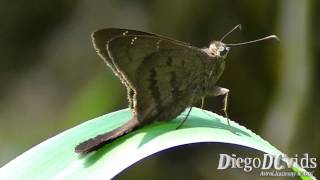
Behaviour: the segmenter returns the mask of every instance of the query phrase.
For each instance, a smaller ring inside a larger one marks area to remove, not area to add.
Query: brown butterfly
[[[234,30],[241,27],[238,25],[222,37],[220,41],[214,41],[210,43],[209,48],[197,48],[186,43],[155,34],[151,33],[133,30],[112,28],[102,29],[97,31],[92,34],[93,43],[96,50],[99,55],[119,78],[126,87],[129,101],[129,106],[133,113],[133,117],[126,123],[113,131],[102,134],[79,144],[75,149],[76,153],[85,154],[98,149],[104,145],[142,126],[155,121],[167,121],[174,118],[183,112],[186,108],[202,98],[208,96],[214,96],[225,95],[225,101],[224,111],[226,112],[227,97],[229,90],[215,85],[217,81],[223,72],[225,67],[225,59],[231,46],[246,44],[272,38],[278,38],[274,35],[268,36],[257,40],[235,44],[224,44],[221,41]]]

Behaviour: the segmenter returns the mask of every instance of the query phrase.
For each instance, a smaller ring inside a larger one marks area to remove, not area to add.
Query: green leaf
[[[185,113],[179,116],[174,121],[154,123],[118,139],[112,143],[105,146],[94,153],[89,154],[85,156],[80,156],[74,152],[74,147],[81,142],[97,135],[113,129],[126,122],[132,116],[128,109],[122,110],[105,115],[86,122],[47,140],[32,148],[7,164],[0,169],[0,179],[49,179],[53,178],[70,179],[110,179],[126,168],[138,161],[159,151],[180,145],[192,143],[207,142],[218,142],[235,144],[252,148],[267,153],[275,155],[284,154],[254,133],[237,123],[230,121],[235,133],[230,132],[229,127],[225,118],[213,113],[196,108],[193,108],[187,121],[180,129],[176,130],[177,126],[185,116]],[[305,170],[296,166],[292,169],[297,172],[304,172]],[[313,177],[304,176],[303,179],[312,179]]]

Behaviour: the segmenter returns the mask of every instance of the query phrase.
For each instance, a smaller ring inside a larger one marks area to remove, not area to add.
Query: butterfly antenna
[[[224,35],[220,40],[221,43],[229,34],[230,34],[235,30],[236,30],[238,27],[240,31],[241,29],[241,24],[239,24],[236,26]]]
[[[258,39],[250,41],[240,43],[228,44],[224,44],[227,46],[237,46],[242,45],[249,44],[262,41],[270,39],[275,39],[279,41],[281,40],[275,35],[272,35]]]

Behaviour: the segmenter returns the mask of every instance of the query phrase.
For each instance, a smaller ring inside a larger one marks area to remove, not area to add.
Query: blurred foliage
[[[42,44],[48,36],[50,36],[54,28],[66,21],[71,14],[74,7],[72,5],[70,1],[41,1],[34,0],[30,1],[0,1],[0,15],[1,19],[0,30],[1,42],[0,40],[1,58],[1,63],[0,70],[1,74],[0,79],[0,83],[3,84],[10,82],[10,77],[14,76],[18,73],[23,73],[36,64],[41,62],[41,58],[38,57],[43,49]],[[2,87],[1,90],[5,90]]]
[[[320,13],[317,9],[320,5],[319,1],[280,0],[243,1],[229,0],[224,1],[212,0],[157,0],[151,1],[147,0],[133,1],[128,0],[58,1],[15,1],[1,0],[0,5],[0,127],[0,164],[3,164],[37,143],[79,123],[102,114],[126,107],[126,97],[125,90],[117,79],[94,52],[89,35],[96,29],[106,27],[122,27],[154,32],[188,42],[199,47],[207,46],[211,40],[218,39],[235,25],[241,23],[242,31],[235,32],[226,39],[226,43],[246,41],[270,34],[278,34],[283,41],[279,43],[268,41],[252,45],[232,48],[227,58],[227,67],[218,84],[231,90],[229,105],[229,113],[232,119],[255,131],[257,134],[264,133],[266,139],[283,151],[294,154],[309,153],[319,160],[320,140],[319,122],[320,92],[320,40]],[[308,69],[303,75],[309,83],[301,83],[308,85],[303,92],[304,102],[296,101],[297,97],[285,94],[292,101],[283,103],[276,115],[281,118],[273,119],[271,126],[266,126],[270,120],[270,115],[283,85],[293,92],[300,84],[300,69],[306,65]],[[219,113],[222,105],[221,98],[207,98],[205,108]],[[283,65],[285,52],[294,56],[301,51],[307,51],[309,56]],[[282,108],[289,109],[296,103],[300,104],[299,109],[291,113],[293,119],[282,114]],[[307,30],[307,47],[302,47],[298,37],[306,37],[295,30],[301,28]],[[162,166],[156,166],[157,172],[161,173],[161,168],[174,163],[171,156],[160,160]],[[281,38],[290,33],[293,38],[290,44],[294,47],[290,52],[284,51],[287,40]],[[288,67],[294,67],[290,71],[290,81],[282,82],[283,72],[287,72]],[[191,162],[203,163],[198,158],[186,154],[185,158],[189,158]],[[293,132],[285,127],[290,120],[294,123]],[[292,15],[283,20],[286,9],[292,11]],[[306,14],[307,21],[299,18],[302,13]],[[281,133],[277,138],[268,135]],[[294,22],[291,28],[286,28],[290,22]],[[284,144],[278,139],[286,139]],[[208,164],[215,169],[215,164]],[[306,7],[302,3],[308,3]]]

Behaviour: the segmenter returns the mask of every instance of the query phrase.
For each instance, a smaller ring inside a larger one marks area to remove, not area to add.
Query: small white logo
[[[264,170],[261,172],[265,172],[265,170],[271,170],[269,169],[278,170],[282,170],[286,168],[292,168],[294,164],[298,165],[302,168],[313,169],[317,167],[317,165],[316,158],[313,158],[309,157],[308,153],[304,153],[303,157],[299,157],[296,153],[293,158],[290,158],[286,155],[280,155],[276,156],[269,154],[264,154],[262,158],[258,157],[253,157],[255,158],[249,157],[238,157],[234,154],[229,155],[227,154],[220,154],[219,157],[219,163],[217,169],[221,170],[230,168],[233,169],[242,169],[246,172],[250,172],[254,169],[259,169]],[[274,175],[275,174],[281,175],[282,174],[277,171],[272,171]],[[269,175],[268,174],[267,172],[265,176]]]

